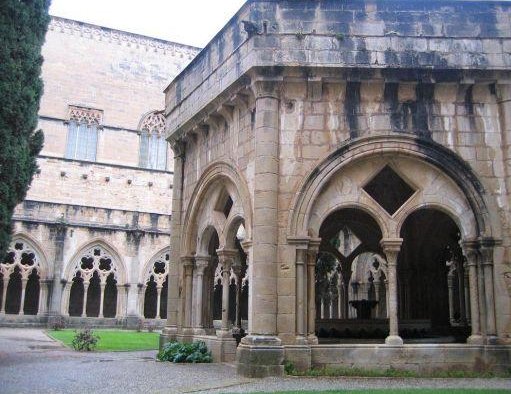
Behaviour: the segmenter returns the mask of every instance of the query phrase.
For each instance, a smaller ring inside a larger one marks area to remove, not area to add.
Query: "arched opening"
[[[339,338],[361,340],[374,339],[379,340],[385,338],[388,330],[386,315],[386,298],[384,264],[380,243],[382,236],[381,230],[374,218],[361,209],[345,208],[331,213],[322,223],[319,234],[321,241],[315,267],[316,323],[317,336],[322,341],[335,341]]]
[[[39,301],[40,287],[39,280],[40,278],[36,269],[35,268],[29,276],[26,286],[24,313],[26,315],[36,315],[38,312]]]
[[[205,299],[203,305],[208,307],[205,308],[203,318],[205,328],[219,328],[220,324],[222,307],[222,285],[221,268],[218,263],[217,249],[219,248],[219,238],[216,230],[213,230],[208,244],[208,255],[210,259],[208,267],[204,275],[205,279],[204,282],[207,283],[207,290],[204,294]]]
[[[110,273],[106,280],[104,293],[104,297],[103,316],[106,318],[113,318],[116,316],[117,300],[117,290],[116,281],[113,273]]]
[[[406,218],[401,229],[401,235],[403,242],[398,259],[398,287],[400,334],[405,341],[446,342],[464,342],[469,335],[468,318],[469,313],[468,274],[460,245],[460,230],[452,218],[443,212],[436,209],[427,208],[415,211]]]
[[[7,290],[5,310],[7,314],[18,314],[21,309],[21,300],[22,278],[19,267],[15,267],[9,279]]]
[[[84,293],[84,288],[83,279],[80,272],[77,272],[73,279],[72,278],[72,283],[70,291],[69,306],[68,310],[69,316],[81,316],[83,311]]]
[[[166,299],[168,292],[168,286],[167,282],[169,266],[170,255],[167,250],[151,263],[147,271],[146,276],[145,289],[143,295],[143,317],[150,319],[166,319]]]
[[[99,315],[100,303],[101,291],[99,274],[96,272],[94,272],[90,281],[88,289],[86,304],[86,317],[98,317]]]

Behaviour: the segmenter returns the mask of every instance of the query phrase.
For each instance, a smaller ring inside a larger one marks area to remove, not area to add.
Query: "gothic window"
[[[39,306],[41,266],[36,252],[24,240],[15,240],[11,245],[2,263],[0,263],[0,272],[2,276],[2,288],[1,313],[26,315],[34,315],[38,313]]]
[[[159,256],[150,266],[146,273],[144,299],[143,303],[143,314],[145,318],[149,318],[166,319],[166,304],[168,287],[168,283],[167,279],[168,275],[170,255],[168,251]]]
[[[102,111],[88,108],[70,106],[69,111],[68,134],[66,152],[66,158],[80,160],[95,161],[96,157],[98,130],[102,122]]]
[[[140,167],[151,169],[166,170],[167,150],[167,143],[165,139],[165,118],[161,111],[153,111],[145,116],[142,120],[139,127],[140,133]]]
[[[74,267],[74,273],[71,283],[68,312],[70,316],[95,317],[115,317],[117,313],[117,302],[118,270],[114,260],[101,246],[97,245],[84,252]]]

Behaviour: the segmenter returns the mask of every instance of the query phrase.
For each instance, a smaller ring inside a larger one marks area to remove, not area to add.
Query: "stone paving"
[[[162,363],[155,361],[155,351],[78,353],[68,349],[46,336],[41,329],[22,329],[0,328],[0,392],[5,393],[142,393],[228,393],[288,390],[316,390],[349,389],[436,387],[441,388],[495,388],[511,390],[511,379],[392,379],[350,378],[280,378],[250,379],[237,377],[234,366],[229,364],[197,364],[193,365]]]

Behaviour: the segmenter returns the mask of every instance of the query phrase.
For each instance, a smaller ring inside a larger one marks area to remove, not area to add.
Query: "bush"
[[[91,329],[86,328],[86,329],[75,331],[75,335],[72,341],[72,345],[75,350],[80,351],[89,351],[93,350],[97,345],[98,340],[100,339],[99,336],[95,335]]]
[[[50,328],[55,331],[57,331],[61,330],[65,328],[65,319],[61,316],[58,316],[54,317],[50,324]]]
[[[208,363],[212,362],[211,352],[207,348],[205,342],[201,341],[190,343],[181,343],[176,341],[172,341],[165,344],[157,356],[158,360],[163,361],[170,361],[176,363]]]

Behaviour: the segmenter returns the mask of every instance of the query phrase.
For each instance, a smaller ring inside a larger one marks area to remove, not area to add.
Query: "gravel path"
[[[249,379],[237,377],[234,366],[227,364],[181,364],[161,363],[155,361],[156,351],[79,353],[65,348],[45,335],[41,329],[18,329],[0,328],[0,393],[215,393],[236,393],[264,391],[269,392],[281,390],[322,390],[345,389],[398,388],[494,388],[511,390],[511,379],[429,379],[335,378],[281,378]]]

